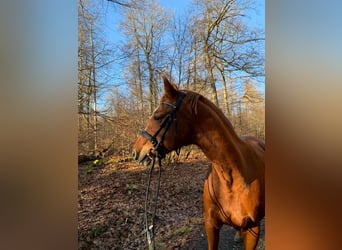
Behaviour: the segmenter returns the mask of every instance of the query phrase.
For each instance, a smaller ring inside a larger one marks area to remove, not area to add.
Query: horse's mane
[[[186,93],[187,97],[188,96],[190,104],[191,104],[191,107],[195,115],[196,114],[197,116],[197,109],[198,101],[200,97],[204,97],[203,96],[199,94],[192,91],[187,90]]]
[[[235,132],[231,123],[229,120],[219,108],[213,103],[208,99],[202,95],[198,93],[192,91],[186,90],[186,95],[188,96],[190,104],[191,104],[192,111],[197,115],[198,111],[197,108],[199,99],[200,99],[214,111],[220,118],[223,121]]]

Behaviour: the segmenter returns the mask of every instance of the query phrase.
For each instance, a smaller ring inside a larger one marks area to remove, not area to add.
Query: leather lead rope
[[[156,215],[157,203],[159,193],[160,185],[161,169],[162,167],[161,162],[161,158],[157,156],[158,160],[159,169],[158,170],[157,189],[156,189],[153,200],[153,204],[151,220],[151,225],[149,225],[148,216],[148,209],[150,190],[151,181],[151,177],[153,173],[155,162],[155,158],[152,158],[152,160],[148,175],[148,181],[145,200],[145,212],[144,216],[145,222],[145,228],[148,246],[149,250],[154,250],[156,249],[155,242],[155,219]]]
[[[153,146],[156,153],[156,157],[158,160],[158,166],[159,164],[158,172],[157,187],[154,195],[152,213],[151,221],[151,225],[149,225],[148,214],[148,209],[149,199],[150,193],[151,179],[153,172],[156,158],[152,157],[152,161],[150,167],[148,175],[146,194],[145,201],[145,212],[144,216],[145,224],[145,228],[143,232],[147,231],[146,232],[147,241],[149,250],[156,250],[155,241],[155,219],[156,215],[157,203],[159,193],[160,185],[161,170],[162,168],[161,159],[165,157],[165,154],[163,150],[163,142],[166,134],[171,124],[174,122],[176,127],[176,113],[182,101],[185,96],[185,92],[181,92],[177,100],[175,105],[170,105],[174,108],[167,116],[161,124],[158,130],[151,136],[147,131],[143,130],[139,133],[143,136],[149,140]],[[159,142],[158,143],[157,137],[163,128],[165,128],[163,133]]]

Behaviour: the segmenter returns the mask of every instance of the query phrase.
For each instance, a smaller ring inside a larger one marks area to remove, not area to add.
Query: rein
[[[154,236],[155,228],[154,224],[156,215],[157,203],[159,193],[161,172],[162,167],[161,160],[166,156],[164,149],[163,142],[166,134],[171,124],[175,122],[175,134],[176,132],[176,112],[185,96],[185,92],[181,92],[177,100],[175,105],[168,103],[164,102],[162,103],[168,105],[173,108],[166,117],[161,124],[158,130],[151,136],[146,130],[141,130],[140,134],[150,141],[156,153],[156,157],[151,157],[152,160],[149,171],[147,185],[145,201],[145,212],[144,216],[145,224],[145,228],[143,232],[144,234],[146,231],[146,234],[149,250],[154,250],[156,249]],[[151,182],[151,178],[153,171],[155,163],[155,158],[158,158],[158,166],[159,164],[158,173],[157,188],[155,192],[153,202],[154,202],[152,211],[151,226],[148,225],[148,208],[150,189]],[[157,140],[157,135],[163,130],[161,129],[165,129],[161,137],[160,141]]]
[[[154,225],[156,213],[158,196],[159,194],[160,183],[161,171],[162,166],[161,163],[161,158],[158,157],[158,162],[159,168],[158,175],[157,188],[154,197],[154,201],[152,213],[151,224],[149,227],[148,222],[148,210],[149,196],[150,190],[151,178],[155,163],[155,158],[152,158],[151,166],[150,167],[148,177],[148,182],[146,191],[145,204],[145,211],[144,216],[145,224],[145,228],[143,232],[144,234],[146,231],[147,243],[148,241],[149,250],[153,250],[155,249],[154,230]]]

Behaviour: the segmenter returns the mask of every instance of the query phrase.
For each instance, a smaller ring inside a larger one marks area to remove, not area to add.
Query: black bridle
[[[166,154],[165,151],[165,147],[163,146],[163,142],[165,138],[165,136],[169,128],[172,123],[175,123],[175,134],[176,132],[176,113],[184,98],[186,94],[184,92],[180,92],[179,96],[175,104],[174,105],[166,102],[162,103],[171,106],[173,109],[169,112],[160,125],[159,129],[152,135],[147,132],[146,130],[142,130],[140,133],[141,135],[151,142],[156,153],[158,158],[164,158]],[[163,129],[164,129],[164,131],[159,142],[157,139],[158,134],[163,130],[161,129]]]
[[[158,130],[151,136],[146,130],[143,130],[139,133],[151,142],[156,153],[156,156],[158,159],[159,168],[157,185],[154,197],[153,199],[154,201],[152,212],[151,225],[149,225],[148,221],[148,209],[150,190],[151,178],[155,163],[155,159],[153,156],[149,171],[147,185],[145,203],[145,213],[144,217],[145,223],[145,229],[149,250],[155,250],[156,246],[154,236],[154,225],[156,214],[158,196],[159,192],[161,172],[161,159],[165,157],[166,154],[164,149],[163,142],[166,134],[171,124],[175,122],[175,134],[176,132],[176,113],[181,103],[185,96],[185,92],[181,92],[175,104],[174,105],[166,102],[162,103],[168,105],[173,108],[167,115],[162,122]],[[160,141],[157,140],[157,135],[163,130],[161,129],[165,129],[161,137]]]

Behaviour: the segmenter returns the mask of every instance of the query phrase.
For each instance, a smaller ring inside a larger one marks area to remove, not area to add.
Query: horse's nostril
[[[137,160],[137,155],[138,155],[136,151],[137,150],[133,150],[132,152],[132,156],[134,160]]]

